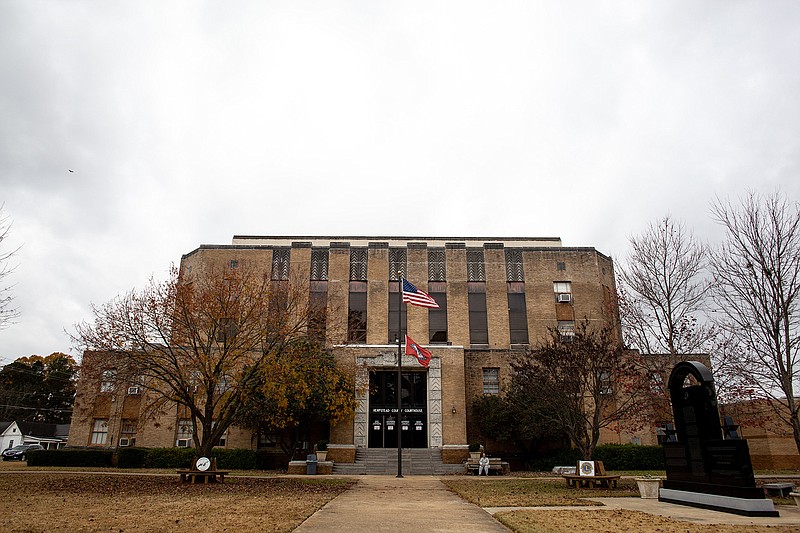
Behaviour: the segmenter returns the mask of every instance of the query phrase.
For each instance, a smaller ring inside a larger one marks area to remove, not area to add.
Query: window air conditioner
[[[568,303],[572,302],[572,294],[570,293],[559,293],[557,296],[557,301],[560,303]]]
[[[138,386],[130,386],[132,387],[128,387],[127,392],[128,395],[138,395],[140,394],[140,390]]]
[[[190,440],[188,439],[178,439],[176,442],[176,447],[183,447],[187,448],[190,447]]]
[[[120,438],[119,442],[119,446],[122,447],[126,447],[131,445],[130,439],[128,438]]]

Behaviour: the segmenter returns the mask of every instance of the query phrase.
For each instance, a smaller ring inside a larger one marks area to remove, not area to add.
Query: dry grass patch
[[[444,485],[463,498],[482,507],[525,506],[554,506],[601,505],[598,503],[579,499],[581,498],[620,497],[639,496],[634,480],[620,480],[618,489],[584,489],[568,487],[564,480],[526,478],[528,479],[516,479],[465,478],[443,480]]]
[[[349,480],[280,478],[260,479],[229,478],[225,483],[207,486],[180,484],[176,476],[97,475],[87,474],[32,474],[0,474],[0,531],[17,532],[76,531],[155,532],[182,530],[204,532],[217,531],[290,531],[323,505],[355,483]]]
[[[572,533],[576,531],[590,531],[594,533],[617,533],[621,531],[676,533],[704,533],[710,531],[717,533],[739,533],[750,532],[757,533],[798,532],[797,526],[756,526],[750,525],[700,524],[688,523],[637,511],[619,510],[533,510],[529,511],[514,511],[495,514],[495,518],[517,533]]]

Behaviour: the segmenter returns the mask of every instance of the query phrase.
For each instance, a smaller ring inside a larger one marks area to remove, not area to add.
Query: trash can
[[[317,471],[317,458],[316,454],[311,454],[307,455],[306,464],[306,475],[316,475]]]

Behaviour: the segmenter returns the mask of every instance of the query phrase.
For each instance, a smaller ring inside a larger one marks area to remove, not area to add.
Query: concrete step
[[[398,468],[397,449],[359,448],[356,452],[355,463],[350,464],[336,463],[333,470],[333,474],[340,474],[359,475],[363,474],[378,475],[396,475]],[[441,449],[402,449],[403,473],[410,475],[444,475],[464,472],[464,465],[444,465],[441,460]]]

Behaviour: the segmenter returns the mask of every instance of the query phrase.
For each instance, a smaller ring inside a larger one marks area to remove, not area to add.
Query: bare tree
[[[613,328],[590,329],[588,320],[576,325],[574,336],[564,338],[556,331],[551,331],[551,336],[535,349],[515,356],[511,362],[514,373],[506,396],[510,401],[524,404],[534,418],[564,432],[586,460],[591,458],[603,428],[625,423],[632,429],[639,429],[646,413],[641,409],[641,402],[649,393],[647,381],[640,371],[639,354],[622,347]]]
[[[642,234],[629,239],[632,250],[625,265],[620,268],[620,308],[624,334],[628,345],[646,354],[669,354],[673,356],[701,351],[709,337],[710,329],[697,319],[705,301],[708,284],[703,275],[706,264],[707,248],[694,237],[681,223],[667,215],[655,223],[651,223]]]
[[[15,267],[11,263],[11,259],[20,248],[5,250],[4,243],[9,237],[12,224],[10,218],[2,212],[4,206],[0,203],[0,329],[7,327],[19,316],[19,310],[11,305],[13,304],[12,286],[7,284],[6,278],[12,273]]]
[[[766,197],[750,191],[737,206],[718,198],[712,205],[712,216],[726,229],[726,241],[712,253],[711,269],[717,285],[715,291],[723,326],[738,345],[738,350],[731,352],[731,364],[739,376],[747,377],[748,383],[757,389],[761,396],[771,398],[777,414],[792,428],[796,446],[800,452],[800,404],[795,397],[794,389],[798,374],[798,350],[800,343],[798,296],[800,292],[800,203],[789,201],[780,191]]]
[[[128,293],[100,307],[93,307],[94,322],[77,324],[74,340],[87,350],[82,368],[82,379],[104,382],[119,390],[132,385],[144,388],[141,422],[163,413],[165,408],[176,404],[183,407],[192,422],[194,444],[201,455],[207,455],[239,413],[248,390],[252,390],[266,363],[287,352],[297,356],[294,344],[306,337],[308,322],[317,311],[309,307],[308,284],[294,280],[273,281],[264,273],[241,267],[201,270],[181,278],[175,268],[166,282],[151,281],[145,289]]]

